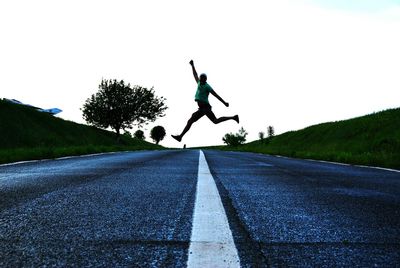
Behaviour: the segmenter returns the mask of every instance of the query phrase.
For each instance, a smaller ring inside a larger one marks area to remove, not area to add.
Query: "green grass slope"
[[[281,155],[293,157],[316,159],[348,163],[352,164],[371,165],[394,168],[400,169],[400,108],[396,108],[383,111],[364,116],[342,121],[325,123],[311,126],[301,130],[288,132],[263,141],[255,141],[235,148],[229,147],[220,147],[218,149],[247,151]]]
[[[46,113],[39,112],[32,108],[25,106],[15,104],[0,100],[0,163],[4,163],[25,160],[60,157],[62,156],[123,150],[154,149],[160,149],[164,147],[139,140],[126,137],[122,137],[118,143],[114,133],[89,126],[79,124],[58,118]]]

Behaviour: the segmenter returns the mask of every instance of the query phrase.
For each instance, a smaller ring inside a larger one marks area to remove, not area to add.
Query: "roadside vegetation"
[[[260,140],[237,146],[223,146],[211,147],[215,149],[245,151],[301,158],[308,158],[346,163],[377,166],[400,169],[400,108],[387,110],[356,118],[335,122],[324,123],[308,127],[298,131],[291,131],[275,136],[269,129],[267,138],[263,137],[266,135],[259,133]]]
[[[6,163],[18,161],[59,157],[63,156],[126,150],[161,149],[164,147],[150,143],[138,138],[131,138],[130,135],[122,135],[117,139],[115,133],[90,126],[75,123],[58,118],[46,113],[39,112],[32,108],[0,100],[0,163]]]

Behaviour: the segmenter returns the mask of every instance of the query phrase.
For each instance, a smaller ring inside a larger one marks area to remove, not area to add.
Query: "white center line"
[[[197,187],[195,205],[193,218],[193,222],[187,267],[240,267],[240,262],[229,225],[217,187],[208,167],[207,162],[202,151],[200,149]]]

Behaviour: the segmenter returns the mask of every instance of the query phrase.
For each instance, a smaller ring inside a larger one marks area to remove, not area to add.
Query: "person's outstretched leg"
[[[193,118],[190,118],[187,123],[185,127],[180,135],[171,135],[174,139],[180,142],[181,141],[183,137],[187,132],[190,129],[191,125],[195,122],[191,119]]]
[[[193,113],[191,117],[188,121],[185,127],[180,135],[171,135],[173,138],[179,142],[181,141],[183,137],[188,131],[191,127],[192,124],[201,118],[201,117],[205,114],[199,111],[198,111],[194,113]]]

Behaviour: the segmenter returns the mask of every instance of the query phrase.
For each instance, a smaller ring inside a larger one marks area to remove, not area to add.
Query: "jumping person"
[[[229,107],[229,103],[225,102],[211,87],[207,82],[207,77],[204,73],[200,75],[200,79],[198,76],[196,70],[194,66],[193,60],[191,60],[190,64],[192,68],[193,74],[197,84],[197,89],[195,97],[195,101],[196,101],[199,107],[197,111],[193,113],[191,117],[188,121],[185,127],[180,135],[171,135],[174,139],[180,142],[185,134],[190,129],[191,125],[205,115],[215,124],[217,124],[229,120],[234,120],[239,124],[239,116],[237,115],[228,117],[224,117],[216,118],[215,114],[212,112],[212,108],[208,100],[208,96],[210,92],[213,95],[227,107]]]

